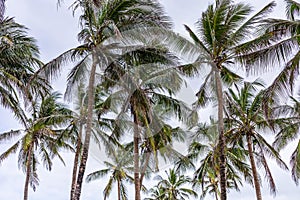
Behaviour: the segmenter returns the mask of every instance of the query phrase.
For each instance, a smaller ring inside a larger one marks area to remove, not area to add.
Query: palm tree
[[[66,139],[64,140],[69,140],[74,146],[75,152],[73,165],[71,186],[70,199],[71,199],[73,195],[76,188],[76,183],[78,170],[78,166],[79,164],[82,151],[82,138],[85,122],[86,124],[86,98],[87,100],[84,90],[84,86],[85,85],[81,84],[78,87],[77,92],[77,96],[75,104],[76,106],[72,114],[72,119],[69,125],[66,129],[66,130],[62,135],[61,137]]]
[[[218,137],[217,123],[211,118],[210,120],[210,124],[198,124],[197,129],[195,133],[192,138],[192,142],[189,147],[189,152],[187,156],[188,159],[195,163],[191,167],[196,169],[194,170],[193,187],[197,189],[199,188],[203,191],[200,197],[202,200],[208,193],[214,195],[215,199],[218,200],[220,195],[220,189],[219,185],[220,179],[220,168],[218,160],[219,152],[217,143]],[[227,145],[225,153],[227,159],[226,166],[226,175],[227,179],[226,184],[227,189],[234,189],[239,191],[239,186],[242,186],[242,180],[241,176],[243,176],[246,181],[251,183],[252,178],[249,165],[245,163],[246,157],[246,153],[241,148],[235,147],[228,147]],[[194,162],[200,160],[200,162]]]
[[[11,18],[6,18],[0,21],[0,93],[0,103],[4,108],[8,108],[13,112],[17,119],[21,121],[24,126],[26,123],[26,117],[19,102],[21,97],[26,104],[34,99],[33,95],[42,93],[43,94],[50,88],[41,76],[34,76],[34,72],[37,67],[41,66],[41,62],[37,59],[38,57],[39,51],[35,40],[27,35],[27,28],[24,26],[17,23]]]
[[[112,152],[111,158],[112,162],[104,161],[104,163],[107,168],[96,171],[89,174],[86,179],[87,182],[93,181],[102,178],[107,175],[110,174],[109,180],[103,192],[104,196],[104,200],[105,200],[110,196],[112,189],[113,183],[116,182],[117,184],[117,188],[118,200],[127,200],[128,198],[127,194],[127,190],[124,182],[134,183],[134,178],[129,174],[133,172],[133,157],[132,152],[128,151],[124,149],[117,149],[113,154]]]
[[[174,132],[171,127],[164,123],[163,115],[167,113],[176,117],[180,120],[187,120],[191,110],[182,102],[172,97],[181,87],[183,81],[179,74],[173,67],[176,66],[176,61],[166,50],[159,47],[154,48],[146,48],[141,51],[133,51],[126,54],[118,61],[119,64],[112,64],[105,72],[106,81],[103,83],[108,87],[113,87],[113,100],[119,102],[115,105],[120,105],[120,113],[115,120],[121,124],[122,119],[130,113],[132,120],[133,132],[135,187],[136,199],[140,199],[140,189],[144,174],[149,162],[150,156],[153,155],[154,159],[157,159],[157,151],[162,148],[169,148],[166,146],[171,144],[171,137],[166,134]],[[142,167],[141,164],[140,148],[145,152],[145,159]]]
[[[69,92],[76,83],[80,80],[88,76],[88,101],[87,122],[85,134],[85,139],[83,143],[83,152],[76,185],[76,190],[73,197],[74,200],[79,200],[81,191],[82,183],[88,157],[88,152],[92,128],[92,124],[94,105],[94,93],[97,70],[102,71],[113,61],[120,51],[120,45],[116,43],[112,43],[107,40],[113,36],[121,37],[121,30],[127,30],[138,25],[156,25],[164,27],[169,27],[170,25],[166,17],[162,14],[162,10],[159,4],[155,1],[143,1],[115,0],[112,1],[106,1],[98,8],[93,5],[90,1],[77,1],[75,7],[80,7],[83,9],[83,13],[80,18],[82,26],[82,30],[78,35],[79,41],[84,43],[83,44],[62,54],[62,55],[52,61],[41,70],[50,77],[55,76],[61,67],[64,61],[73,61],[80,60],[78,64],[74,67],[70,73],[67,92]],[[87,74],[87,67],[91,66],[89,74]],[[88,65],[91,58],[92,65]],[[151,12],[154,8],[157,12]]]
[[[290,144],[291,144],[291,141],[297,140],[299,134],[300,122],[299,118],[300,110],[299,111],[300,105],[299,98],[297,98],[291,97],[292,105],[286,105],[282,106],[280,114],[284,114],[282,117],[287,116],[285,121],[282,122],[280,126],[280,130],[275,137],[275,140],[273,144],[274,148],[278,151],[279,151],[285,148]],[[300,153],[300,140],[298,140],[295,150],[292,153],[290,160],[292,178],[297,185],[299,184],[300,174],[300,161],[299,157]]]
[[[162,126],[160,130],[151,130],[152,133],[156,133],[153,136],[145,138],[141,144],[141,160],[140,181],[140,185],[142,185],[144,178],[150,170],[159,171],[159,157],[164,159],[165,162],[170,162],[175,161],[183,155],[177,150],[173,147],[173,143],[176,141],[180,142],[184,141],[185,136],[184,132],[181,128],[177,127],[173,128],[171,125],[165,124],[164,125],[162,121]],[[155,119],[156,122],[162,119]],[[153,163],[153,166],[150,164]]]
[[[272,131],[273,127],[281,124],[286,120],[285,118],[281,119],[278,115],[268,119],[265,115],[264,109],[262,109],[264,92],[259,92],[256,96],[257,87],[261,87],[264,85],[259,81],[257,80],[251,83],[245,82],[243,88],[236,87],[236,92],[231,89],[225,93],[226,99],[226,117],[225,122],[230,130],[228,135],[230,143],[244,148],[244,144],[246,143],[248,153],[251,166],[256,194],[257,199],[261,200],[262,198],[260,187],[260,180],[256,163],[257,162],[264,168],[270,187],[271,193],[276,193],[276,188],[275,183],[267,162],[266,157],[267,156],[276,160],[280,167],[284,169],[288,169],[284,162],[281,159],[279,154],[264,138],[261,134],[267,131]],[[274,125],[272,128],[270,124]]]
[[[59,151],[61,149],[73,150],[70,146],[62,140],[59,139],[60,134],[65,130],[62,128],[58,128],[67,124],[71,113],[63,104],[57,102],[59,95],[58,93],[54,93],[43,98],[40,103],[36,103],[32,111],[32,118],[28,119],[28,123],[24,130],[14,130],[0,134],[0,141],[12,140],[13,138],[21,135],[22,137],[7,150],[0,155],[0,162],[1,162],[19,149],[18,163],[20,168],[22,168],[26,174],[24,190],[24,200],[28,200],[28,188],[30,184],[34,191],[39,182],[37,171],[37,165],[39,164],[38,157],[39,157],[47,170],[51,170],[53,165],[52,161],[54,157],[57,157],[64,163]]]
[[[246,66],[246,70],[253,69],[263,65],[253,65],[248,58],[249,51],[253,50],[262,38],[248,38],[257,30],[258,26],[275,5],[273,1],[257,13],[250,17],[249,16],[253,9],[248,4],[240,3],[235,4],[230,0],[217,0],[214,5],[209,5],[206,11],[202,13],[201,17],[197,23],[198,30],[195,34],[190,27],[184,25],[190,35],[194,43],[193,45],[184,39],[173,33],[169,34],[165,31],[162,31],[163,35],[160,37],[169,37],[161,40],[167,45],[179,54],[184,55],[184,58],[193,58],[196,60],[191,63],[182,66],[178,68],[187,75],[194,76],[198,74],[202,74],[200,70],[204,68],[209,70],[207,75],[197,94],[198,98],[198,106],[204,106],[208,102],[212,100],[213,92],[215,92],[218,105],[218,119],[219,139],[218,141],[219,149],[221,200],[226,200],[226,171],[225,144],[223,114],[223,81],[228,85],[240,80],[241,77],[233,73],[231,68],[240,64],[241,67]],[[151,33],[150,31],[147,38]]]
[[[251,58],[253,63],[264,62],[268,68],[272,68],[274,64],[282,66],[279,73],[268,88],[265,96],[268,100],[272,98],[271,102],[266,100],[265,106],[265,110],[267,110],[270,103],[272,103],[276,100],[278,96],[284,96],[293,95],[294,89],[296,85],[299,74],[299,61],[300,57],[299,44],[300,44],[299,35],[300,31],[299,26],[299,19],[298,19],[300,7],[300,3],[292,0],[285,0],[286,4],[286,13],[287,19],[267,19],[263,25],[262,28],[266,35],[270,35],[270,38],[274,41],[271,43],[265,43],[264,48],[256,54],[252,54]],[[294,106],[285,106],[280,110],[289,115],[288,116],[286,121],[282,126],[280,131],[276,136],[274,144],[275,149],[279,151],[288,145],[290,141],[296,138],[299,125],[298,120],[298,102],[295,98],[291,98]],[[296,184],[298,183],[300,175],[299,142],[291,157],[290,163],[292,167],[292,177]],[[271,62],[265,62],[267,60],[271,60]]]
[[[165,171],[167,175],[167,179],[165,179],[161,176],[159,175],[154,178],[158,180],[159,180],[157,186],[161,191],[162,189],[162,197],[161,199],[175,200],[186,199],[190,199],[190,197],[197,197],[197,193],[193,190],[183,186],[191,183],[191,179],[188,176],[182,175],[177,171],[174,169],[169,169],[169,172]]]
[[[161,186],[157,186],[157,185],[155,186],[149,190],[149,192],[151,195],[151,197],[148,197],[143,200],[166,200],[166,198],[164,196],[164,190]]]
[[[300,20],[295,17],[299,15],[300,5],[298,2],[291,0],[285,0],[286,4],[286,11],[287,19],[266,19],[261,26],[261,31],[265,33],[262,38],[262,42],[259,42],[259,46],[253,46],[252,52],[248,54],[247,62],[250,62],[254,64],[263,63],[265,67],[263,68],[264,70],[269,69],[273,70],[275,65],[276,66],[282,67],[272,83],[268,88],[265,97],[269,99],[274,99],[278,97],[278,95],[282,95],[286,96],[293,93],[296,80],[299,74],[299,61],[300,55],[299,46],[300,42],[299,37],[300,30],[298,25]],[[269,103],[273,101],[268,101]]]
[[[60,137],[63,141],[68,141],[74,145],[75,152],[73,165],[72,178],[70,197],[70,200],[73,195],[76,188],[76,182],[77,176],[80,160],[82,153],[82,145],[83,131],[86,127],[87,109],[87,103],[86,86],[81,82],[76,91],[72,93],[76,93],[75,104],[74,102],[75,107],[72,113],[72,119],[67,127]],[[105,118],[101,116],[93,117],[93,124],[91,137],[96,144],[100,149],[101,145],[104,145],[106,150],[109,154],[113,151],[118,141],[113,140],[105,131],[111,131],[113,124],[113,119]],[[96,92],[95,104],[96,112],[104,114],[107,113],[104,111],[107,103],[102,99],[106,95],[102,92]],[[95,90],[98,91],[99,87]]]

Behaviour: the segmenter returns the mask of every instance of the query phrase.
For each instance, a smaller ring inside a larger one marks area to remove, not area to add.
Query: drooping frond
[[[86,181],[89,182],[96,180],[105,176],[109,173],[110,169],[104,169],[102,170],[96,171],[92,173],[91,173],[86,177]]]
[[[291,0],[285,0],[286,4],[286,14],[287,18],[293,21],[295,21],[295,15],[299,16],[300,12],[300,4],[298,2]]]
[[[292,171],[292,177],[294,181],[297,185],[299,184],[300,174],[300,142],[299,140],[297,146],[295,150],[292,154],[290,161],[290,165],[292,166],[291,173]]]
[[[295,82],[296,81],[299,74],[299,73],[300,51],[298,51],[296,55],[290,60],[286,63],[284,67],[279,74],[268,88],[267,94],[271,94],[272,93],[277,95],[279,94],[287,96],[287,95],[292,93],[293,91],[294,86]]]
[[[12,154],[16,153],[16,151],[17,151],[20,144],[20,141],[17,142],[13,145],[7,150],[3,153],[0,155],[0,163],[4,162],[2,161],[4,160],[9,156]]]
[[[37,74],[42,74],[44,75],[50,80],[57,77],[60,73],[62,69],[62,67],[69,63],[75,62],[78,61],[87,56],[86,54],[87,54],[85,46],[79,46],[79,47],[72,49],[69,50],[63,53],[62,54],[46,64],[41,68],[38,70]]]
[[[271,2],[262,9],[247,20],[248,21],[243,22],[241,26],[232,34],[231,35],[230,41],[232,46],[235,46],[241,42],[244,42],[245,37],[250,37],[247,39],[251,39],[253,38],[249,38],[253,35],[248,33],[253,33],[253,30],[256,29],[256,25],[260,23],[261,21],[265,19],[267,15],[271,12],[273,8],[276,4],[275,2]],[[245,11],[244,10],[246,16],[250,14],[251,10],[250,8],[246,8]],[[240,22],[240,19],[238,18],[239,20],[236,22]],[[239,26],[239,24],[236,25]]]
[[[18,136],[22,133],[20,130],[10,130],[12,131],[5,132],[0,134],[0,143],[3,143],[7,141],[8,140],[12,140],[10,139]]]

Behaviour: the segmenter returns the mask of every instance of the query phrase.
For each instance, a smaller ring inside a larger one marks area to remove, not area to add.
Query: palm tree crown
[[[259,175],[257,171],[256,162],[264,168],[270,187],[271,192],[275,194],[276,190],[275,183],[266,159],[266,155],[276,160],[280,167],[287,170],[287,167],[281,159],[279,154],[267,141],[263,136],[263,133],[267,131],[272,131],[272,127],[280,125],[285,121],[285,118],[281,118],[277,115],[274,115],[274,118],[267,118],[262,108],[264,91],[259,92],[255,97],[256,88],[264,85],[258,80],[251,83],[245,82],[244,87],[240,89],[237,87],[235,92],[231,88],[226,95],[226,116],[225,122],[229,129],[229,135],[228,133],[229,143],[243,147],[243,141],[246,141],[250,161],[252,170],[254,184],[257,196],[257,199],[262,199],[260,188],[260,182]],[[274,112],[276,112],[274,107]]]
[[[20,168],[26,173],[26,176],[24,192],[24,200],[28,200],[28,188],[29,184],[35,190],[39,182],[37,171],[37,167],[39,163],[38,156],[48,171],[51,170],[53,165],[52,160],[56,156],[64,163],[59,151],[63,149],[73,150],[70,146],[62,140],[61,141],[60,136],[64,131],[63,126],[67,124],[72,112],[62,104],[57,102],[59,96],[58,92],[51,95],[44,97],[40,103],[36,102],[32,111],[32,118],[27,119],[27,125],[25,130],[16,130],[0,134],[0,141],[10,140],[15,137],[20,136],[22,137],[0,156],[0,162],[1,162],[19,149],[18,163]]]
[[[87,182],[93,181],[108,175],[109,174],[111,174],[108,182],[103,192],[104,196],[104,200],[106,200],[110,195],[112,190],[113,182],[117,183],[118,199],[119,200],[126,200],[128,199],[126,186],[125,187],[124,183],[127,182],[133,183],[133,178],[130,174],[133,170],[133,162],[132,155],[130,151],[126,151],[123,149],[118,149],[111,155],[112,162],[105,161],[104,163],[107,168],[90,173],[86,178]]]

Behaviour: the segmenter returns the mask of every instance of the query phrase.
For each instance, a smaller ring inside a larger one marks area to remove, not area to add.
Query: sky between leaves
[[[16,21],[27,26],[30,30],[30,35],[36,38],[41,51],[41,58],[45,63],[66,50],[77,45],[76,35],[79,29],[77,18],[72,16],[72,11],[67,9],[72,1],[66,0],[62,7],[58,8],[55,0],[7,0],[6,4],[7,8],[6,12],[6,16],[15,17]],[[48,172],[40,166],[39,171],[40,181],[40,185],[35,193],[30,189],[29,196],[31,200],[38,200],[42,199],[47,200],[63,200],[68,199],[71,178],[72,156],[67,153],[65,155],[67,166],[63,166],[60,162],[55,162],[52,172]],[[175,24],[175,31],[183,35],[187,36],[183,28],[183,23],[192,27],[201,14],[213,0],[161,0],[166,10],[173,20]],[[0,168],[0,199],[6,200],[10,199],[13,200],[22,199],[25,176],[17,167],[17,155],[4,161]],[[277,200],[298,199],[300,195],[300,190],[292,181],[289,173],[281,170],[273,163],[272,171],[279,191],[275,199]],[[83,185],[83,200],[102,199],[102,192],[107,180],[102,180]],[[9,111],[0,108],[0,132],[17,128],[19,127]],[[255,193],[253,189],[246,185],[239,193],[233,191],[228,194],[228,199],[233,200],[251,200],[255,198]],[[91,156],[88,165],[87,174],[103,167],[99,161]],[[277,17],[284,17],[284,4],[283,0],[276,0],[277,6],[274,13],[270,16]],[[255,7],[256,11],[271,1],[252,0],[247,2]],[[63,92],[65,83],[64,79],[54,82],[54,88]],[[265,200],[274,199],[269,194],[267,185],[263,186],[263,195]],[[290,151],[288,149],[283,152],[283,157],[285,161],[289,160]],[[133,186],[129,186],[129,199],[133,199],[133,190]],[[0,144],[0,153],[2,153],[9,144]],[[191,94],[193,89],[197,87],[192,83],[188,87]],[[117,199],[113,191],[110,199]],[[66,72],[72,67],[66,67]],[[213,198],[208,196],[208,200]],[[264,80],[267,82],[271,80]]]

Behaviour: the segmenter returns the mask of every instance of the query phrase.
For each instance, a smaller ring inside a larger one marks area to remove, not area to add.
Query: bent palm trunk
[[[260,189],[260,185],[258,177],[258,174],[254,158],[252,146],[251,135],[247,133],[247,142],[249,154],[250,162],[253,175],[254,183],[256,194],[256,196],[257,200],[262,200],[261,190]]]
[[[98,63],[98,58],[96,54],[97,53],[93,51],[93,62],[92,66],[89,80],[88,93],[88,103],[87,120],[86,129],[85,140],[84,140],[82,156],[79,169],[77,178],[76,189],[73,197],[72,200],[80,200],[80,197],[82,188],[82,184],[87,162],[88,156],[89,147],[90,143],[90,139],[92,130],[93,112],[94,106],[94,85],[95,81],[96,67]]]

